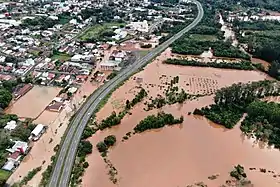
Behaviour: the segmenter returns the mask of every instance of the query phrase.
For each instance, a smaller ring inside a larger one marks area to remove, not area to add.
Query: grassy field
[[[82,33],[81,34],[79,37],[80,40],[85,41],[92,38],[98,38],[101,34],[103,32],[106,30],[111,30],[111,27],[114,26],[120,26],[125,24],[122,23],[106,23],[102,24],[98,24],[91,27],[87,29]]]
[[[197,34],[193,34],[189,36],[191,37],[190,38],[197,40],[204,41],[214,41],[218,40],[216,36],[212,35],[205,35]]]
[[[38,50],[33,50],[29,52],[34,55],[36,57],[38,57],[40,53],[40,51]]]
[[[149,50],[140,50],[139,53],[140,57],[144,57],[146,55],[151,51]]]
[[[11,174],[12,173],[1,169],[0,170],[0,184],[8,179]]]
[[[71,59],[71,56],[67,55],[69,54],[63,53],[56,53],[58,54],[54,54],[52,57],[53,60],[66,61]]]

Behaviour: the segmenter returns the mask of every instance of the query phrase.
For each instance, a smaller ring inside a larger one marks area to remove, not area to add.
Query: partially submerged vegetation
[[[83,176],[85,170],[89,165],[85,158],[89,154],[92,152],[92,145],[89,141],[85,140],[90,137],[98,130],[103,130],[107,128],[110,128],[117,125],[121,123],[121,119],[126,115],[131,108],[139,102],[141,102],[143,98],[147,95],[146,91],[142,88],[132,101],[127,100],[126,107],[123,111],[118,114],[116,112],[112,112],[112,114],[105,119],[103,119],[98,125],[96,122],[88,124],[85,128],[83,132],[82,137],[80,144],[78,148],[78,152],[74,166],[72,171],[71,180],[71,186],[73,187],[81,183],[82,181],[81,177]],[[116,137],[114,135],[110,135],[103,140],[105,141],[99,142],[96,146],[99,151],[100,151],[102,156],[105,158],[109,147],[114,145],[116,141]],[[116,170],[108,159],[104,158],[107,161],[105,161],[110,169],[109,171],[110,179],[114,184],[118,181],[115,176],[117,171]]]
[[[238,165],[233,168],[235,169],[230,172],[230,176],[233,177],[238,180],[241,180],[242,178],[246,178],[247,176],[245,172],[244,171],[244,167],[238,164]]]
[[[28,181],[30,181],[40,170],[41,172],[42,167],[40,166],[28,172],[27,176],[26,176],[18,183],[13,184],[12,187],[21,187],[27,185]]]
[[[114,145],[116,141],[116,137],[114,135],[110,135],[106,137],[105,136],[104,141],[99,141],[101,142],[97,143],[96,147],[101,154],[102,152],[102,156],[106,156],[106,154],[109,148]]]
[[[116,141],[116,137],[114,135],[110,135],[106,137],[105,136],[104,141],[99,141],[101,142],[97,143],[96,147],[101,154],[102,157],[104,157],[103,159],[109,169],[108,174],[110,177],[110,179],[115,185],[118,181],[116,177],[118,173],[117,169],[115,168],[111,162],[107,157],[108,150],[110,147],[115,145]]]
[[[102,120],[100,124],[98,124],[98,129],[103,130],[107,128],[110,128],[117,125],[121,123],[121,119],[127,114],[130,109],[138,103],[142,101],[144,97],[148,96],[147,95],[147,93],[142,87],[138,93],[137,93],[132,101],[127,100],[126,103],[125,109],[121,112],[118,115],[116,112],[112,112],[112,114],[105,119]]]
[[[112,114],[105,119],[104,118],[98,126],[99,129],[102,130],[107,129],[105,128],[110,128],[119,124],[120,124],[121,120],[123,116],[124,115],[118,114],[117,116],[116,112],[112,112]]]
[[[88,163],[85,159],[87,155],[92,153],[92,148],[93,148],[92,144],[88,141],[86,140],[82,140],[79,145],[77,153],[77,158],[75,161],[74,166],[72,172],[70,184],[71,184],[71,187],[73,187],[81,183],[82,181],[81,177],[83,174],[85,170],[89,165]]]
[[[183,116],[177,119],[171,114],[161,112],[156,115],[150,115],[146,117],[146,118],[142,120],[134,127],[134,131],[137,133],[140,133],[146,131],[146,130],[155,129],[161,128],[167,125],[171,126],[173,125],[182,123],[184,120]]]
[[[278,96],[280,92],[278,83],[273,81],[261,81],[257,82],[254,82],[250,84],[235,84],[229,87],[221,89],[216,93],[215,100],[215,104],[202,108],[201,110],[197,109],[194,112],[194,114],[203,115],[209,119],[228,128],[233,128],[238,121],[239,121],[245,112],[247,115],[241,124],[240,129],[248,135],[252,135],[258,139],[266,142],[270,145],[274,145],[275,148],[280,148],[280,139],[279,141],[280,133],[279,125],[280,119],[280,105],[276,103],[270,102],[265,102],[258,99],[263,98],[269,96]]]
[[[247,115],[244,120],[241,124],[241,130],[247,134],[252,135],[258,139],[259,140],[266,142],[270,145],[274,145],[274,147],[279,149],[280,147],[280,127],[279,129],[280,123],[280,104],[272,102],[256,101],[250,104],[246,109]]]
[[[214,122],[222,125],[228,128],[233,128],[236,123],[240,120],[246,110],[246,107],[251,103],[259,98],[264,98],[262,97],[268,96],[279,95],[279,86],[277,82],[265,80],[266,81],[262,81],[244,84],[238,83],[240,84],[234,84],[229,87],[223,88],[217,91],[214,98],[215,104],[210,105],[209,107],[205,107],[200,110],[196,109],[193,114],[203,115],[209,119]]]
[[[169,64],[177,65],[190,66],[209,67],[219,68],[230,69],[247,70],[253,70],[254,68],[251,63],[252,62],[247,61],[235,62],[216,62],[218,61],[212,62],[201,62],[194,60],[189,60],[183,59],[185,60],[175,59],[168,59],[164,61],[164,63]]]
[[[133,132],[127,132],[124,137],[123,135],[122,142],[129,139],[131,136],[137,133],[141,133],[148,130],[157,129],[162,128],[166,126],[172,126],[174,125],[183,123],[184,119],[182,115],[180,118],[176,118],[171,114],[163,112],[160,112],[156,114],[158,115],[150,115],[145,118],[142,120],[134,127]]]
[[[40,182],[40,186],[46,187],[48,185],[50,177],[51,177],[52,169],[53,171],[54,166],[57,156],[55,155],[51,157],[51,162],[47,167],[47,168],[42,174],[42,178]]]
[[[179,76],[175,76],[170,82],[171,83],[167,83],[168,87],[164,92],[164,96],[163,96],[159,94],[153,99],[152,97],[150,98],[151,102],[148,102],[148,101],[144,103],[147,107],[143,109],[146,111],[152,110],[154,108],[161,108],[167,104],[170,105],[177,103],[178,103],[182,104],[185,100],[190,99],[194,99],[194,98],[202,96],[203,95],[193,95],[186,93],[184,89],[181,89],[179,92],[179,88],[177,85],[179,82]]]
[[[144,98],[145,97],[148,95],[146,91],[144,90],[146,89],[141,88],[141,89],[136,95],[132,101],[126,100],[126,102],[125,109],[128,110],[130,109],[138,103],[142,101]]]

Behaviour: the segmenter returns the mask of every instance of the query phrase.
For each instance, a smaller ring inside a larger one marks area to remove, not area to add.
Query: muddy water
[[[258,64],[259,63],[263,65],[266,71],[267,70],[268,70],[270,66],[270,63],[266,61],[256,58],[251,58],[252,63]]]
[[[148,115],[158,113],[154,110],[147,112],[143,111],[144,103],[136,105],[131,111],[133,115],[127,115],[119,126],[102,132],[98,132],[92,137],[89,140],[95,145],[106,136],[110,134],[116,135],[118,144],[111,149],[108,157],[117,169],[119,173],[118,177],[119,181],[118,186],[123,187],[142,187],[146,186],[163,187],[177,186],[182,187],[196,182],[203,181],[210,186],[216,187],[224,183],[228,176],[234,165],[241,164],[247,168],[252,167],[260,167],[275,171],[280,173],[280,165],[277,164],[280,154],[276,150],[264,148],[260,149],[258,144],[254,143],[243,136],[238,128],[231,130],[227,130],[207,121],[206,119],[187,115],[189,111],[211,104],[213,101],[213,96],[207,96],[196,100],[188,101],[181,105],[177,104],[170,106],[166,106],[161,110],[171,113],[176,116],[183,115],[185,119],[184,124],[177,126],[164,128],[160,130],[146,132],[132,137],[127,141],[121,142],[121,138],[128,132],[132,130],[137,123]],[[237,82],[246,82],[260,80],[267,78],[265,74],[253,71],[245,71],[225,70],[210,68],[186,67],[167,65],[160,63],[163,59],[168,58],[169,53],[165,52],[152,63],[147,66],[145,70],[135,75],[114,93],[105,106],[97,115],[98,121],[106,117],[114,110],[119,111],[122,105],[114,105],[114,103],[122,103],[127,99],[131,99],[137,91],[136,87],[140,85],[149,91],[149,95],[155,96],[163,91],[164,83],[172,79],[172,77],[177,75],[180,77],[179,86],[187,90],[191,93],[203,92],[208,85],[208,91],[211,84],[216,89]],[[109,181],[108,170],[99,153],[95,149],[92,154],[88,156],[89,167],[86,171],[83,180],[82,186],[89,187],[93,186],[108,187],[115,186]],[[249,179],[251,179],[255,185],[260,187],[267,186],[273,187],[279,185],[280,178],[273,178],[272,175],[262,173],[255,171],[247,171]],[[206,178],[214,174],[220,174],[217,180],[211,181]],[[191,82],[193,77],[195,81]],[[141,80],[137,82],[137,78]]]
[[[225,40],[231,39],[232,41],[232,45],[236,47],[237,47],[238,43],[237,39],[236,39],[234,31],[233,32],[232,28],[228,27],[225,23],[221,15],[219,15],[220,18],[219,23],[222,25],[221,30],[222,31],[224,31],[224,34]]]
[[[36,118],[45,108],[57,95],[61,89],[61,88],[56,87],[40,86],[34,86],[32,89],[17,101],[10,107],[5,111],[8,113],[15,114],[21,117],[23,117]]]

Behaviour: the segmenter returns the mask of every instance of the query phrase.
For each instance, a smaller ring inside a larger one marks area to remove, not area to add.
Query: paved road
[[[49,187],[68,187],[72,169],[76,155],[76,153],[80,140],[82,134],[84,129],[88,122],[101,100],[107,96],[110,92],[122,82],[162,52],[172,43],[198,24],[201,20],[204,14],[203,9],[201,5],[198,1],[194,0],[192,1],[197,5],[198,9],[198,14],[196,18],[192,23],[156,48],[151,51],[145,56],[137,61],[132,65],[128,67],[122,71],[114,78],[109,81],[105,84],[99,89],[90,96],[86,102],[80,109],[76,114],[69,126],[67,133],[61,147],[58,157],[50,180]]]

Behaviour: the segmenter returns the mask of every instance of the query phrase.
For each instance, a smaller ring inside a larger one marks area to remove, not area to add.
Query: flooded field
[[[6,112],[9,113],[18,115],[20,117],[24,117],[35,118],[40,115],[45,108],[59,92],[62,89],[57,87],[38,86],[34,86],[30,91],[13,104],[13,105],[8,108]]]
[[[254,142],[243,135],[237,126],[234,130],[227,130],[206,120],[206,119],[186,114],[196,109],[213,103],[213,96],[206,96],[195,100],[187,101],[183,104],[177,104],[165,107],[160,110],[171,113],[177,117],[183,115],[185,120],[182,125],[170,127],[135,135],[125,142],[120,141],[123,136],[134,128],[138,122],[147,116],[158,112],[157,110],[153,110],[146,112],[142,109],[146,106],[142,103],[136,105],[131,111],[132,115],[126,115],[121,124],[113,128],[101,132],[99,131],[89,139],[94,146],[106,136],[112,134],[116,135],[117,139],[117,144],[109,151],[108,158],[117,169],[118,173],[117,177],[119,181],[116,186],[109,180],[108,169],[98,151],[94,149],[92,154],[87,157],[89,165],[83,178],[82,186],[88,187],[95,186],[104,186],[109,187],[113,186],[128,187],[158,186],[163,187],[184,187],[187,185],[202,181],[212,187],[216,187],[225,183],[234,165],[240,164],[245,166],[248,177],[256,186],[271,186],[269,187],[279,186],[280,178],[269,173],[263,173],[256,171],[249,171],[249,167],[263,168],[274,171],[276,174],[280,174],[280,165],[276,164],[280,155],[279,151],[264,147]],[[180,76],[179,83],[179,87],[183,88],[190,93],[210,93],[222,87],[227,86],[239,82],[247,82],[268,79],[266,75],[262,73],[253,71],[247,71],[225,70],[210,68],[188,67],[177,66],[162,64],[162,60],[169,57],[170,53],[164,53],[142,71],[130,78],[126,83],[113,93],[107,104],[103,107],[97,115],[97,121],[104,119],[113,111],[120,111],[127,99],[131,99],[141,86],[147,90],[149,97],[161,94],[166,87],[165,83],[172,79],[176,75]],[[218,179],[214,180],[207,179],[210,175],[219,174]]]

